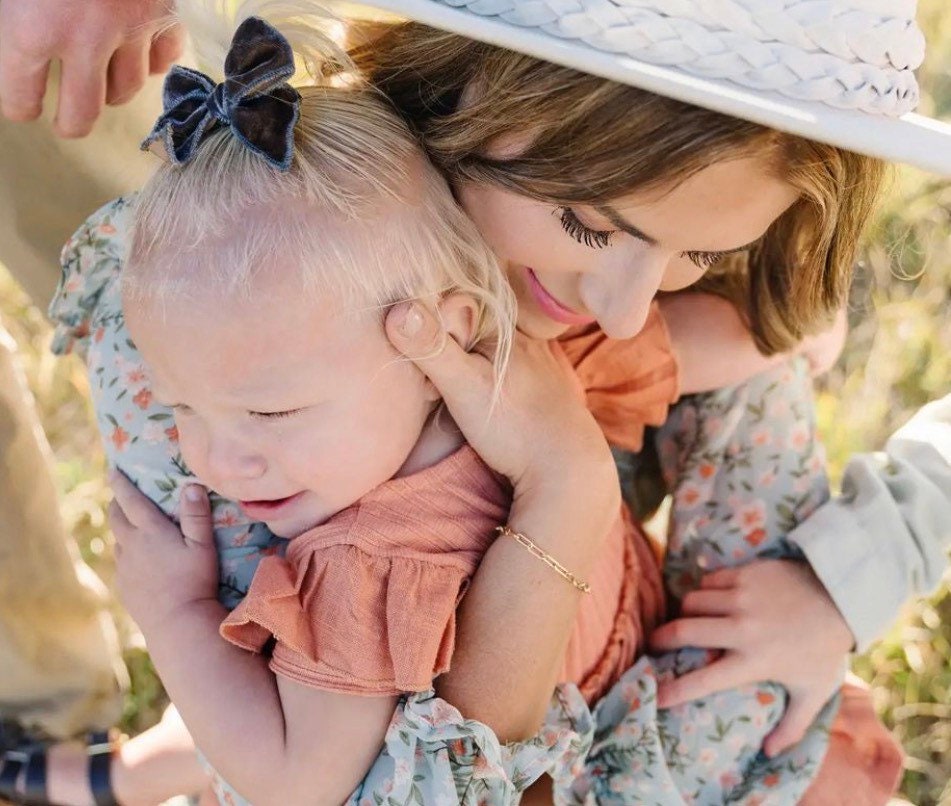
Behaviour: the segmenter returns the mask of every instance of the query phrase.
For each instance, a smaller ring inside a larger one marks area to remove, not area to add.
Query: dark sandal
[[[47,751],[52,742],[29,739],[21,728],[13,723],[3,722],[0,727],[0,798],[12,803],[27,806],[52,806],[47,794]],[[88,783],[96,806],[118,806],[111,785],[111,758],[118,745],[117,741],[110,739],[108,732],[93,732],[85,737],[88,760]],[[22,789],[17,785],[25,769]]]

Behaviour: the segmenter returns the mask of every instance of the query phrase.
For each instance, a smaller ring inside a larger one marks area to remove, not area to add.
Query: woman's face
[[[700,171],[683,182],[632,195],[605,206],[558,207],[492,186],[463,183],[457,190],[460,201],[502,262],[519,302],[518,328],[531,337],[553,339],[574,326],[595,322],[612,338],[630,338],[642,329],[650,303],[659,290],[672,291],[691,285],[721,256],[751,246],[798,197],[795,187],[773,175],[763,159],[750,157],[719,162]]]

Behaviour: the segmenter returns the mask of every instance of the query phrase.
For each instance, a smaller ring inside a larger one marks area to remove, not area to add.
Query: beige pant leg
[[[107,594],[98,578],[79,558],[77,548],[61,523],[55,489],[49,471],[49,451],[23,378],[15,364],[14,345],[0,326],[0,715],[13,717],[60,737],[115,723],[121,704],[118,681],[126,679],[114,627],[105,606]],[[159,81],[155,81],[132,105],[107,110],[91,137],[76,141],[61,141],[52,134],[49,108],[44,119],[30,124],[13,124],[0,119],[0,260],[44,309],[60,277],[58,254],[64,241],[92,211],[108,200],[142,185],[156,158],[138,151],[138,143],[159,115]]]
[[[67,539],[60,519],[55,488],[49,473],[49,451],[21,372],[16,364],[15,346],[5,331],[0,330],[0,713],[40,727],[55,736],[66,736],[87,728],[108,726],[119,714],[117,675],[123,675],[114,627],[105,608],[106,594],[101,582],[79,558],[75,543]]]

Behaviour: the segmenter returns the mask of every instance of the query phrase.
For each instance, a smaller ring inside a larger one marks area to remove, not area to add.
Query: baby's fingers
[[[675,679],[661,681],[658,685],[658,707],[669,708],[721,691],[747,684],[750,680],[746,664],[736,654],[730,653],[708,665]]]
[[[213,526],[210,505],[206,489],[198,484],[188,484],[185,488],[182,495],[179,508],[180,528],[186,542],[206,547],[213,547]]]
[[[146,496],[119,470],[113,470],[110,474],[109,479],[117,504],[130,527],[140,529],[144,528],[159,529],[168,525],[169,521],[161,510]]]
[[[681,609],[681,616],[729,616],[737,611],[735,590],[711,590],[699,589],[687,593],[682,600]]]
[[[742,568],[727,567],[719,569],[703,575],[700,584],[700,588],[709,590],[718,589],[722,590],[734,588],[737,586]]]

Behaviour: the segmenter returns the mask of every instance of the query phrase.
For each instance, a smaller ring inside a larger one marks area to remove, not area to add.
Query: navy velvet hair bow
[[[165,78],[163,93],[163,113],[142,145],[145,150],[156,140],[162,139],[169,157],[174,164],[183,164],[190,160],[204,136],[221,125],[226,125],[243,144],[282,171],[289,170],[293,155],[293,131],[299,115],[300,95],[286,82],[294,73],[293,52],[289,43],[274,27],[258,17],[249,17],[236,30],[225,63],[225,81],[217,85],[203,73],[175,65]]]

